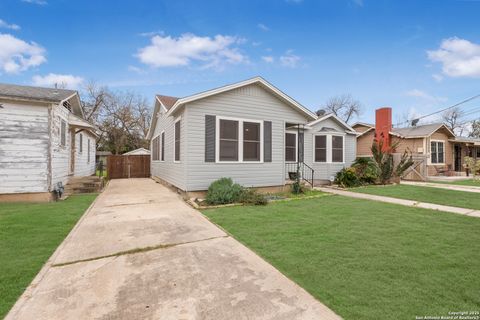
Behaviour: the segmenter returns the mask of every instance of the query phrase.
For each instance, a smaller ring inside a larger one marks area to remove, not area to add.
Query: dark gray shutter
[[[212,115],[205,115],[205,162],[215,162],[215,153],[216,133],[216,117]]]
[[[264,121],[264,162],[272,162],[272,122],[270,121]]]
[[[304,133],[302,132],[301,131],[298,135],[298,147],[299,157],[298,161],[300,162],[304,162]]]

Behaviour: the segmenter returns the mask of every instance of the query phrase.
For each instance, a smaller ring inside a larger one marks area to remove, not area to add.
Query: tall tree
[[[480,138],[480,120],[474,120],[471,124],[471,129],[468,136],[476,138]]]
[[[456,107],[445,111],[442,115],[442,119],[443,121],[452,131],[461,136],[465,130],[465,124],[460,121],[460,120],[463,115],[463,111],[458,107]]]
[[[342,95],[334,96],[328,100],[324,108],[317,111],[317,114],[332,113],[334,114],[347,123],[359,116],[362,110],[362,106],[360,102],[352,97],[350,94],[344,94]]]

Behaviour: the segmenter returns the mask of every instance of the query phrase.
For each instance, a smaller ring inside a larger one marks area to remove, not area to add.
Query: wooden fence
[[[107,175],[109,179],[132,178],[139,178],[150,177],[150,155],[109,155],[107,158]]]

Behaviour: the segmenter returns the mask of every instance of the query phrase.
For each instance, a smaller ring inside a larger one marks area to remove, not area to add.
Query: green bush
[[[360,181],[357,175],[356,174],[355,169],[351,167],[349,167],[343,169],[336,173],[335,182],[336,183],[344,188],[355,187],[360,185]]]
[[[304,187],[297,181],[295,181],[291,186],[291,190],[293,194],[299,194],[304,192]]]
[[[366,157],[359,157],[353,162],[352,166],[355,170],[356,175],[362,184],[372,184],[376,182],[378,178],[379,174],[378,169],[375,163],[372,158]]]
[[[211,205],[215,205],[224,204],[234,203],[239,201],[240,197],[244,191],[244,189],[241,185],[234,183],[231,178],[222,178],[215,181],[209,186],[206,198],[206,202]]]
[[[266,205],[268,201],[267,200],[265,196],[254,189],[244,189],[240,196],[239,201],[240,202],[244,204],[251,205]]]

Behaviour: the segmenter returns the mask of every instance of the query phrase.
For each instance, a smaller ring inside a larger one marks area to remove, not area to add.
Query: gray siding
[[[300,113],[284,103],[258,85],[250,85],[244,87],[206,98],[191,103],[186,106],[186,110],[188,122],[186,136],[188,146],[186,176],[187,177],[186,186],[187,191],[206,190],[211,182],[222,177],[230,177],[236,182],[248,187],[276,186],[284,184],[284,134],[285,122],[306,123],[307,119]],[[272,121],[272,162],[256,163],[225,163],[205,162],[205,115],[212,115],[254,120]]]
[[[310,166],[315,170],[315,179],[324,180],[328,180],[331,176],[335,176],[338,171],[345,167],[349,167],[356,158],[356,136],[352,134],[345,134],[345,149],[344,154],[345,156],[344,163],[315,163],[313,158],[314,154],[313,136],[323,127],[332,128],[345,133],[345,128],[336,121],[331,118],[329,118],[317,124],[305,133],[305,163]]]
[[[0,108],[0,193],[17,193],[44,192],[48,191],[48,145],[49,141],[48,122],[48,107],[13,103],[7,103],[2,101],[3,108]]]
[[[68,125],[68,117],[69,111],[61,105],[57,105],[52,107],[51,124],[51,157],[52,179],[51,184],[52,188],[60,181],[64,185],[68,182],[70,171],[71,143],[70,127]],[[61,146],[61,120],[66,121],[67,125],[66,130],[67,134],[65,146]]]
[[[187,118],[186,112],[181,111],[173,116],[166,117],[166,114],[163,113],[159,115],[152,138],[160,135],[162,131],[165,131],[165,161],[151,161],[151,175],[159,177],[184,191],[186,187],[185,176],[186,176],[185,169],[186,146],[188,138],[187,139],[185,130],[186,126]],[[174,162],[174,126],[175,120],[179,117],[181,117],[181,137],[180,158],[180,162]],[[202,151],[202,160],[204,156],[203,148]],[[151,145],[149,150],[152,150]]]
[[[76,134],[75,149],[75,161],[74,163],[75,167],[74,176],[89,176],[95,174],[95,160],[96,138],[91,134],[86,131],[84,131],[81,133]],[[82,134],[83,138],[83,145],[82,152],[80,152],[80,134]],[[88,141],[90,141],[90,159],[88,156]]]

